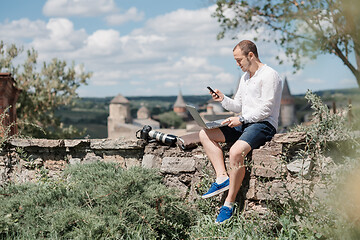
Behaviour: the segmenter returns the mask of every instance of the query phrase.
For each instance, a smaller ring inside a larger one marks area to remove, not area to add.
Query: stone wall
[[[136,166],[159,169],[164,176],[164,181],[167,186],[176,188],[181,196],[191,201],[200,198],[198,188],[205,176],[213,177],[213,169],[200,145],[187,150],[176,147],[165,146],[157,142],[146,143],[144,140],[132,141],[101,139],[63,140],[29,139],[16,139],[11,141],[6,145],[7,150],[0,155],[0,172],[1,176],[0,183],[4,184],[9,181],[17,183],[35,181],[42,177],[58,177],[67,165],[92,163],[97,161],[114,162],[125,168]],[[295,134],[278,134],[269,142],[259,149],[254,150],[247,160],[248,172],[238,199],[250,207],[259,206],[259,202],[275,199],[287,193],[286,186],[293,186],[297,184],[297,179],[294,173],[300,171],[303,165],[291,168],[291,164],[282,161],[284,153],[291,154],[295,147],[299,148],[304,140],[304,134],[297,133]],[[224,145],[226,165],[228,161],[227,150],[230,146]]]

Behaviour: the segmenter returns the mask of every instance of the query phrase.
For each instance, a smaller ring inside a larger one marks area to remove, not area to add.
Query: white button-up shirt
[[[238,90],[233,99],[225,96],[222,102],[222,106],[229,111],[237,113],[241,113],[245,120],[245,123],[252,123],[256,122],[267,121],[277,129],[278,127],[278,120],[280,108],[282,91],[282,81],[277,72],[267,65],[264,65],[258,69],[252,77],[247,72],[241,76]]]

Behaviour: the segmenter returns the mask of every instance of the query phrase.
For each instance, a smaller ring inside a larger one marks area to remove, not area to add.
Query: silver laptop
[[[210,122],[205,123],[203,119],[201,117],[199,113],[194,106],[188,105],[186,105],[187,110],[189,111],[192,116],[199,126],[200,126],[206,129],[210,129],[217,128],[228,125],[228,123],[222,124],[221,123],[226,119],[222,119]]]

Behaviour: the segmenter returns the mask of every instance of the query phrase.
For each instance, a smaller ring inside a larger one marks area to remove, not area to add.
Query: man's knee
[[[204,129],[200,130],[199,134],[199,138],[202,143],[209,141],[221,142],[225,142],[225,138],[223,134],[219,128],[215,128],[217,129]]]
[[[230,163],[238,163],[241,161],[242,163],[248,153],[250,152],[251,148],[249,144],[245,142],[240,142],[238,141],[230,148],[229,153]]]
[[[238,164],[239,162],[243,162],[244,158],[245,160],[246,153],[245,151],[239,150],[230,149],[229,152],[229,158],[230,164]]]
[[[199,138],[201,142],[202,142],[207,139],[209,138],[205,130],[203,129],[201,130],[200,130],[199,134]]]

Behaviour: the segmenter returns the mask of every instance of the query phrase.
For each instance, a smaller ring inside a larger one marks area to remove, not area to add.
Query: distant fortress
[[[121,137],[134,139],[136,131],[143,127],[145,125],[149,125],[154,129],[160,129],[160,123],[152,119],[149,110],[143,105],[137,112],[137,119],[132,119],[130,112],[130,107],[129,100],[120,94],[110,101],[109,111],[109,115],[107,123],[108,129],[108,138],[112,139],[121,138]],[[296,123],[295,110],[295,104],[294,97],[291,95],[287,79],[285,77],[282,94],[279,124],[281,131],[286,131],[286,129]],[[186,103],[180,90],[173,106],[173,111],[187,122],[186,129],[164,129],[158,130],[167,133],[171,133],[177,135],[182,135],[191,132],[199,131],[202,128],[189,118],[186,108]],[[200,114],[205,121],[211,121],[224,118],[235,115],[235,113],[224,111],[220,103],[212,101],[211,97],[207,104],[205,112],[201,112]]]

